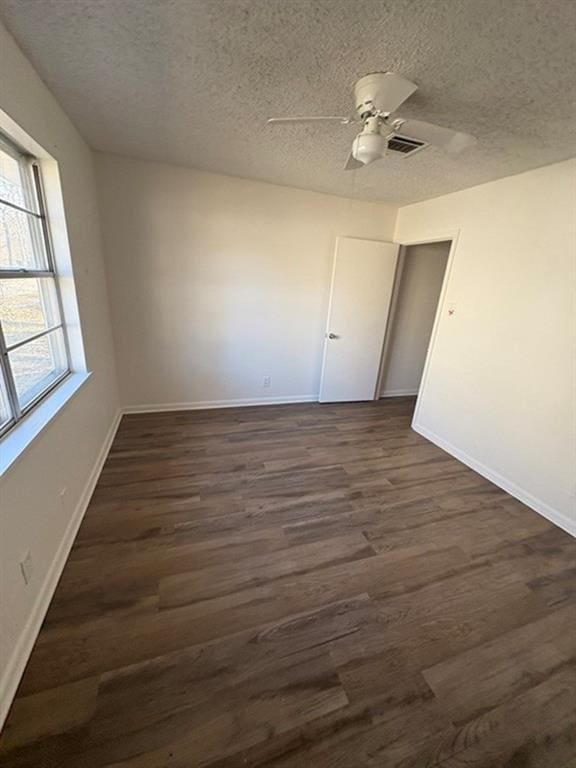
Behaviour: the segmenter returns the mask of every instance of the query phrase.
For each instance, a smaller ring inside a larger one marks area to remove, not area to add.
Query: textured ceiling
[[[88,142],[98,149],[347,196],[403,203],[429,198],[576,155],[576,2],[572,0],[0,0],[0,15]],[[365,73],[377,70],[397,71],[420,85],[400,113],[476,134],[479,146],[454,159],[431,147],[407,159],[393,157],[352,173],[342,171],[355,131],[355,126],[266,127],[267,116],[351,113],[353,82]]]

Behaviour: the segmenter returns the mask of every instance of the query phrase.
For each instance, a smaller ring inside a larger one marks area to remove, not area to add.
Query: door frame
[[[435,243],[440,242],[450,242],[450,247],[432,329],[423,370],[412,420],[412,428],[417,424],[422,397],[428,382],[430,363],[437,340],[440,320],[443,312],[455,256],[461,232],[460,228],[441,230],[436,230],[417,238],[399,239],[393,240],[403,249],[409,246]],[[383,357],[379,380],[379,387],[384,373],[383,369],[384,359]],[[386,337],[383,345],[385,351],[387,344]]]

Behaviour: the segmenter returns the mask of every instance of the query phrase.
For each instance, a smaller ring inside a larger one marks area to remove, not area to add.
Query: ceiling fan
[[[419,120],[405,119],[396,114],[396,110],[417,90],[417,85],[397,73],[371,73],[361,78],[354,86],[356,118],[348,116],[318,116],[271,118],[266,122],[272,125],[335,122],[346,125],[362,122],[362,129],[353,142],[350,155],[344,169],[349,170],[360,168],[384,157],[389,149],[397,149],[406,155],[429,144],[438,146],[450,153],[459,153],[477,142],[473,136]]]

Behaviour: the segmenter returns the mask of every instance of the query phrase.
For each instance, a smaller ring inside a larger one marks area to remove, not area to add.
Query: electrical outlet
[[[27,550],[23,558],[20,563],[20,566],[23,579],[27,586],[30,582],[33,576],[34,566],[31,551]]]
[[[265,388],[270,388],[271,386],[271,377],[269,376],[264,376],[263,379],[262,386]]]

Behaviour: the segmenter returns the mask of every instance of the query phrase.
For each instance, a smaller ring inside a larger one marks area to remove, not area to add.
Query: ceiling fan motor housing
[[[383,73],[372,73],[363,77],[355,83],[354,91],[356,110],[361,119],[363,119],[383,108],[383,98],[385,89],[386,75]]]
[[[355,85],[354,90],[356,110],[361,119],[364,119],[375,111],[377,108],[376,104],[378,100],[378,92],[382,82],[382,73],[374,73],[362,77]]]
[[[386,116],[392,112],[412,94],[418,88],[415,84],[403,77],[394,73],[386,72],[370,73],[358,80],[354,87],[355,105],[357,113],[362,120],[371,115],[380,114]]]

